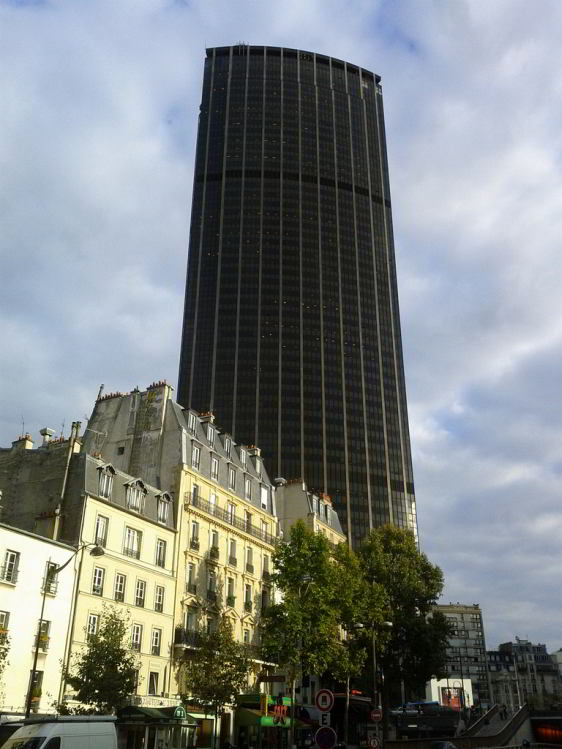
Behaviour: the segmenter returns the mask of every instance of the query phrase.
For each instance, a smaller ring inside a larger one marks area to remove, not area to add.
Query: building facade
[[[287,538],[291,527],[297,520],[302,519],[311,531],[324,535],[331,544],[336,545],[346,540],[337,514],[333,508],[331,498],[327,495],[321,495],[308,491],[306,484],[298,479],[292,482],[278,481],[276,489],[276,507],[282,535]]]
[[[546,645],[539,643],[533,643],[529,640],[516,637],[515,642],[507,642],[499,645],[498,654],[503,657],[507,656],[511,661],[515,678],[510,685],[511,689],[515,688],[521,704],[529,703],[538,708],[545,707],[550,702],[558,702],[562,693],[557,663],[547,652]],[[498,664],[498,661],[489,657],[490,666]]]
[[[0,648],[7,650],[7,664],[0,678],[0,712],[25,712],[29,689],[32,689],[31,708],[33,712],[47,712],[59,696],[61,670],[71,613],[75,576],[72,568],[67,568],[55,579],[47,578],[47,569],[64,565],[76,550],[72,547],[5,524],[0,522]],[[33,669],[37,645],[38,649],[36,665]]]
[[[468,605],[450,603],[436,606],[435,610],[440,611],[452,626],[453,630],[447,649],[447,681],[451,689],[455,689],[457,680],[462,687],[462,679],[471,679],[474,704],[480,704],[484,707],[491,704],[492,696],[489,679],[482,612],[478,604]]]
[[[217,411],[226,429],[244,443],[260,445],[271,477],[302,478],[313,492],[330,495],[350,541],[359,542],[370,529],[389,522],[417,531],[404,376],[380,76],[340,60],[294,49],[238,45],[207,50],[197,144],[185,310],[177,400],[188,409]]]

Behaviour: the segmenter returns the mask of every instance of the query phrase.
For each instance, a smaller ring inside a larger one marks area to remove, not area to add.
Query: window
[[[20,553],[10,550],[5,551],[4,564],[0,571],[0,580],[5,582],[15,584],[17,581]]]
[[[262,538],[265,540],[267,537],[269,530],[269,524],[267,521],[263,520],[261,522],[261,530]]]
[[[211,456],[211,479],[215,481],[218,481],[219,469],[219,462],[217,457],[215,456]]]
[[[7,638],[8,633],[9,619],[9,612],[5,611],[0,611],[0,645],[4,644]]]
[[[250,642],[250,633],[248,629],[244,629],[243,634],[243,641],[245,644],[249,644]]]
[[[134,673],[134,679],[133,694],[136,694],[138,690],[139,682],[140,684],[140,670],[135,668]]]
[[[224,447],[227,457],[231,457],[232,442],[231,438],[227,436],[225,439],[224,443]]]
[[[89,614],[87,624],[87,637],[97,634],[98,628],[99,618],[98,614]]]
[[[227,521],[231,524],[235,524],[236,507],[233,503],[229,502],[227,504]]]
[[[124,574],[118,573],[115,575],[114,590],[114,598],[116,601],[123,602],[125,597],[126,578]]]
[[[259,457],[256,457],[255,463],[256,473],[259,475],[257,476],[261,476],[262,471],[262,467],[261,460]]]
[[[92,592],[94,595],[103,596],[103,587],[105,574],[105,570],[99,567],[95,567],[93,575]]]
[[[244,469],[246,468],[247,464],[247,453],[245,449],[241,448],[240,449],[240,457],[241,463]]]
[[[145,603],[146,586],[146,582],[143,580],[137,580],[136,584],[135,593],[135,605],[139,607],[144,607]]]
[[[247,532],[251,532],[252,520],[252,514],[246,510],[245,515],[245,529]]]
[[[141,624],[133,624],[132,626],[131,649],[137,651],[141,651],[142,635],[142,631],[143,629]]]
[[[141,512],[143,508],[143,503],[145,492],[141,482],[136,482],[127,486],[127,505],[130,510],[137,512]]]
[[[156,546],[156,565],[162,568],[166,567],[165,566],[166,558],[166,541],[161,539],[157,539]]]
[[[40,626],[39,641],[39,649],[45,652],[48,648],[50,639],[49,635],[50,631],[50,621],[45,620],[41,620]]]
[[[211,424],[207,424],[207,438],[209,443],[211,447],[214,447],[215,441],[215,430]]]
[[[197,611],[193,608],[189,608],[186,613],[185,628],[189,631],[195,631],[197,627]]]
[[[236,540],[234,539],[230,539],[229,550],[229,564],[234,566],[237,564],[236,547]]]
[[[215,547],[218,548],[219,544],[219,535],[217,530],[212,530],[210,533],[210,543],[211,547]]]
[[[192,467],[199,471],[200,465],[200,461],[201,451],[199,446],[193,444],[192,449]]]
[[[210,505],[209,510],[212,515],[216,515],[216,511],[217,497],[215,493],[211,493],[210,496]]]
[[[169,509],[170,501],[168,495],[160,495],[157,499],[157,516],[158,522],[162,524],[166,524],[168,520]]]
[[[268,575],[269,573],[269,556],[265,554],[264,553],[263,560],[263,570],[264,574]]]
[[[269,491],[267,487],[263,486],[261,488],[261,508],[267,510],[268,508]]]
[[[227,583],[227,604],[233,607],[235,600],[235,591],[234,578],[228,576]]]
[[[196,428],[196,419],[195,414],[194,414],[190,412],[188,415],[188,429],[190,433],[195,434]]]
[[[128,556],[138,559],[140,558],[140,553],[142,537],[141,532],[126,526],[125,531],[125,539],[123,553]]]
[[[199,549],[199,521],[192,521],[191,526],[191,530],[190,547],[195,550]]]
[[[161,613],[163,612],[164,598],[164,587],[156,584],[155,588],[154,611]]]
[[[162,630],[158,628],[153,628],[152,632],[151,655],[160,655],[161,642]]]
[[[158,694],[158,680],[159,676],[158,672],[153,672],[149,672],[149,677],[148,694],[154,696]]]
[[[186,592],[192,594],[196,594],[196,571],[195,564],[190,562],[187,569],[187,575]]]
[[[252,607],[252,588],[250,584],[246,584],[245,586],[244,607],[246,611],[251,611]]]
[[[253,562],[253,551],[252,547],[248,547],[246,551],[246,571],[253,573],[254,569]]]
[[[108,518],[100,515],[98,515],[96,519],[95,538],[95,544],[99,546],[105,547],[107,542],[108,528]]]
[[[58,585],[57,574],[58,567],[56,563],[48,561],[45,568],[45,574],[43,582],[42,590],[51,595],[56,595]]]
[[[216,591],[216,587],[217,579],[215,570],[210,570],[208,573],[208,590],[211,592],[215,593]]]
[[[99,469],[98,493],[100,497],[108,499],[111,497],[113,478],[114,471],[110,468]]]
[[[246,500],[251,500],[251,481],[249,477],[245,477],[245,491],[244,495]]]
[[[207,634],[211,634],[215,632],[216,632],[217,625],[217,621],[215,617],[208,617],[207,620],[206,630]]]
[[[199,487],[197,484],[193,484],[192,489],[192,504],[196,506],[200,497],[200,492]]]
[[[228,471],[228,485],[229,489],[234,490],[235,490],[236,486],[236,473],[235,469],[231,466],[229,466]]]

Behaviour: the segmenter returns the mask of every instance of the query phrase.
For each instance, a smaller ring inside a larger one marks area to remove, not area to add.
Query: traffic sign
[[[330,726],[331,722],[330,717],[330,712],[321,712],[320,715],[320,725],[323,726]]]
[[[382,719],[382,709],[378,708],[376,708],[370,711],[370,720],[373,722],[380,722]]]
[[[331,710],[334,704],[334,695],[330,690],[326,689],[322,689],[317,692],[315,701],[318,709],[323,712],[327,712]]]
[[[373,736],[369,738],[368,744],[370,749],[379,749],[380,744],[379,739],[375,736]]]
[[[331,727],[325,726],[320,728],[316,732],[315,737],[315,741],[319,749],[333,749],[333,748],[337,742],[337,736],[334,730]]]

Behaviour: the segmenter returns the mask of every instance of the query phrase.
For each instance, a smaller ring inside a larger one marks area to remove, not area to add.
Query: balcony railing
[[[236,556],[231,556],[233,555],[229,556],[228,564],[231,566],[236,567],[237,565],[237,560]]]
[[[228,595],[226,599],[227,606],[234,607],[235,605],[236,597],[233,595]]]
[[[211,560],[215,560],[215,561],[219,559],[219,547],[217,546],[211,546],[210,550],[209,551],[209,557]]]
[[[50,637],[47,635],[41,634],[39,637],[39,650],[43,652],[45,652],[48,650],[50,641]]]
[[[271,577],[271,572],[270,574],[269,570],[263,570],[262,577],[263,581],[270,581]]]
[[[207,600],[210,602],[216,603],[217,599],[217,592],[213,590],[207,590]]]
[[[0,646],[2,646],[6,644],[8,640],[9,632],[9,630],[1,627],[0,632]]]
[[[246,571],[252,574],[254,573],[254,565],[251,563],[247,562],[246,565]]]
[[[271,545],[275,544],[276,538],[271,534],[263,530],[259,527],[247,523],[244,519],[238,518],[232,513],[211,503],[197,495],[194,496],[192,492],[186,492],[184,499],[184,505],[196,507],[209,514],[247,533],[252,536],[265,542]]]
[[[133,651],[140,652],[141,645],[140,642],[134,641],[131,644],[131,648]]]
[[[186,593],[193,595],[196,595],[197,591],[197,584],[195,583],[189,583],[189,581],[186,585]]]
[[[199,550],[200,546],[200,543],[198,538],[192,538],[190,542],[190,548],[194,550]]]
[[[41,591],[54,596],[57,592],[58,586],[58,580],[50,575],[44,577],[42,582]]]
[[[179,646],[194,647],[199,647],[201,643],[201,636],[199,632],[186,629],[182,627],[178,627],[175,629],[174,644]]]
[[[0,581],[9,583],[16,584],[18,577],[18,569],[10,565],[5,565],[0,568]]]
[[[251,612],[252,610],[252,601],[246,600],[244,603],[244,610],[247,612]]]
[[[123,550],[123,554],[130,557],[137,559],[141,558],[140,557],[140,551],[141,550],[130,547],[124,547]]]

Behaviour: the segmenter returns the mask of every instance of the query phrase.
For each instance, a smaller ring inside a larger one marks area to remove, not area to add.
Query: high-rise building
[[[358,541],[372,528],[389,522],[417,531],[404,376],[380,76],[335,58],[294,49],[238,45],[207,50],[197,144],[184,324],[177,399],[183,406],[217,413],[224,428],[246,443],[260,444],[270,475],[303,480],[312,491],[329,494],[350,539]]]

